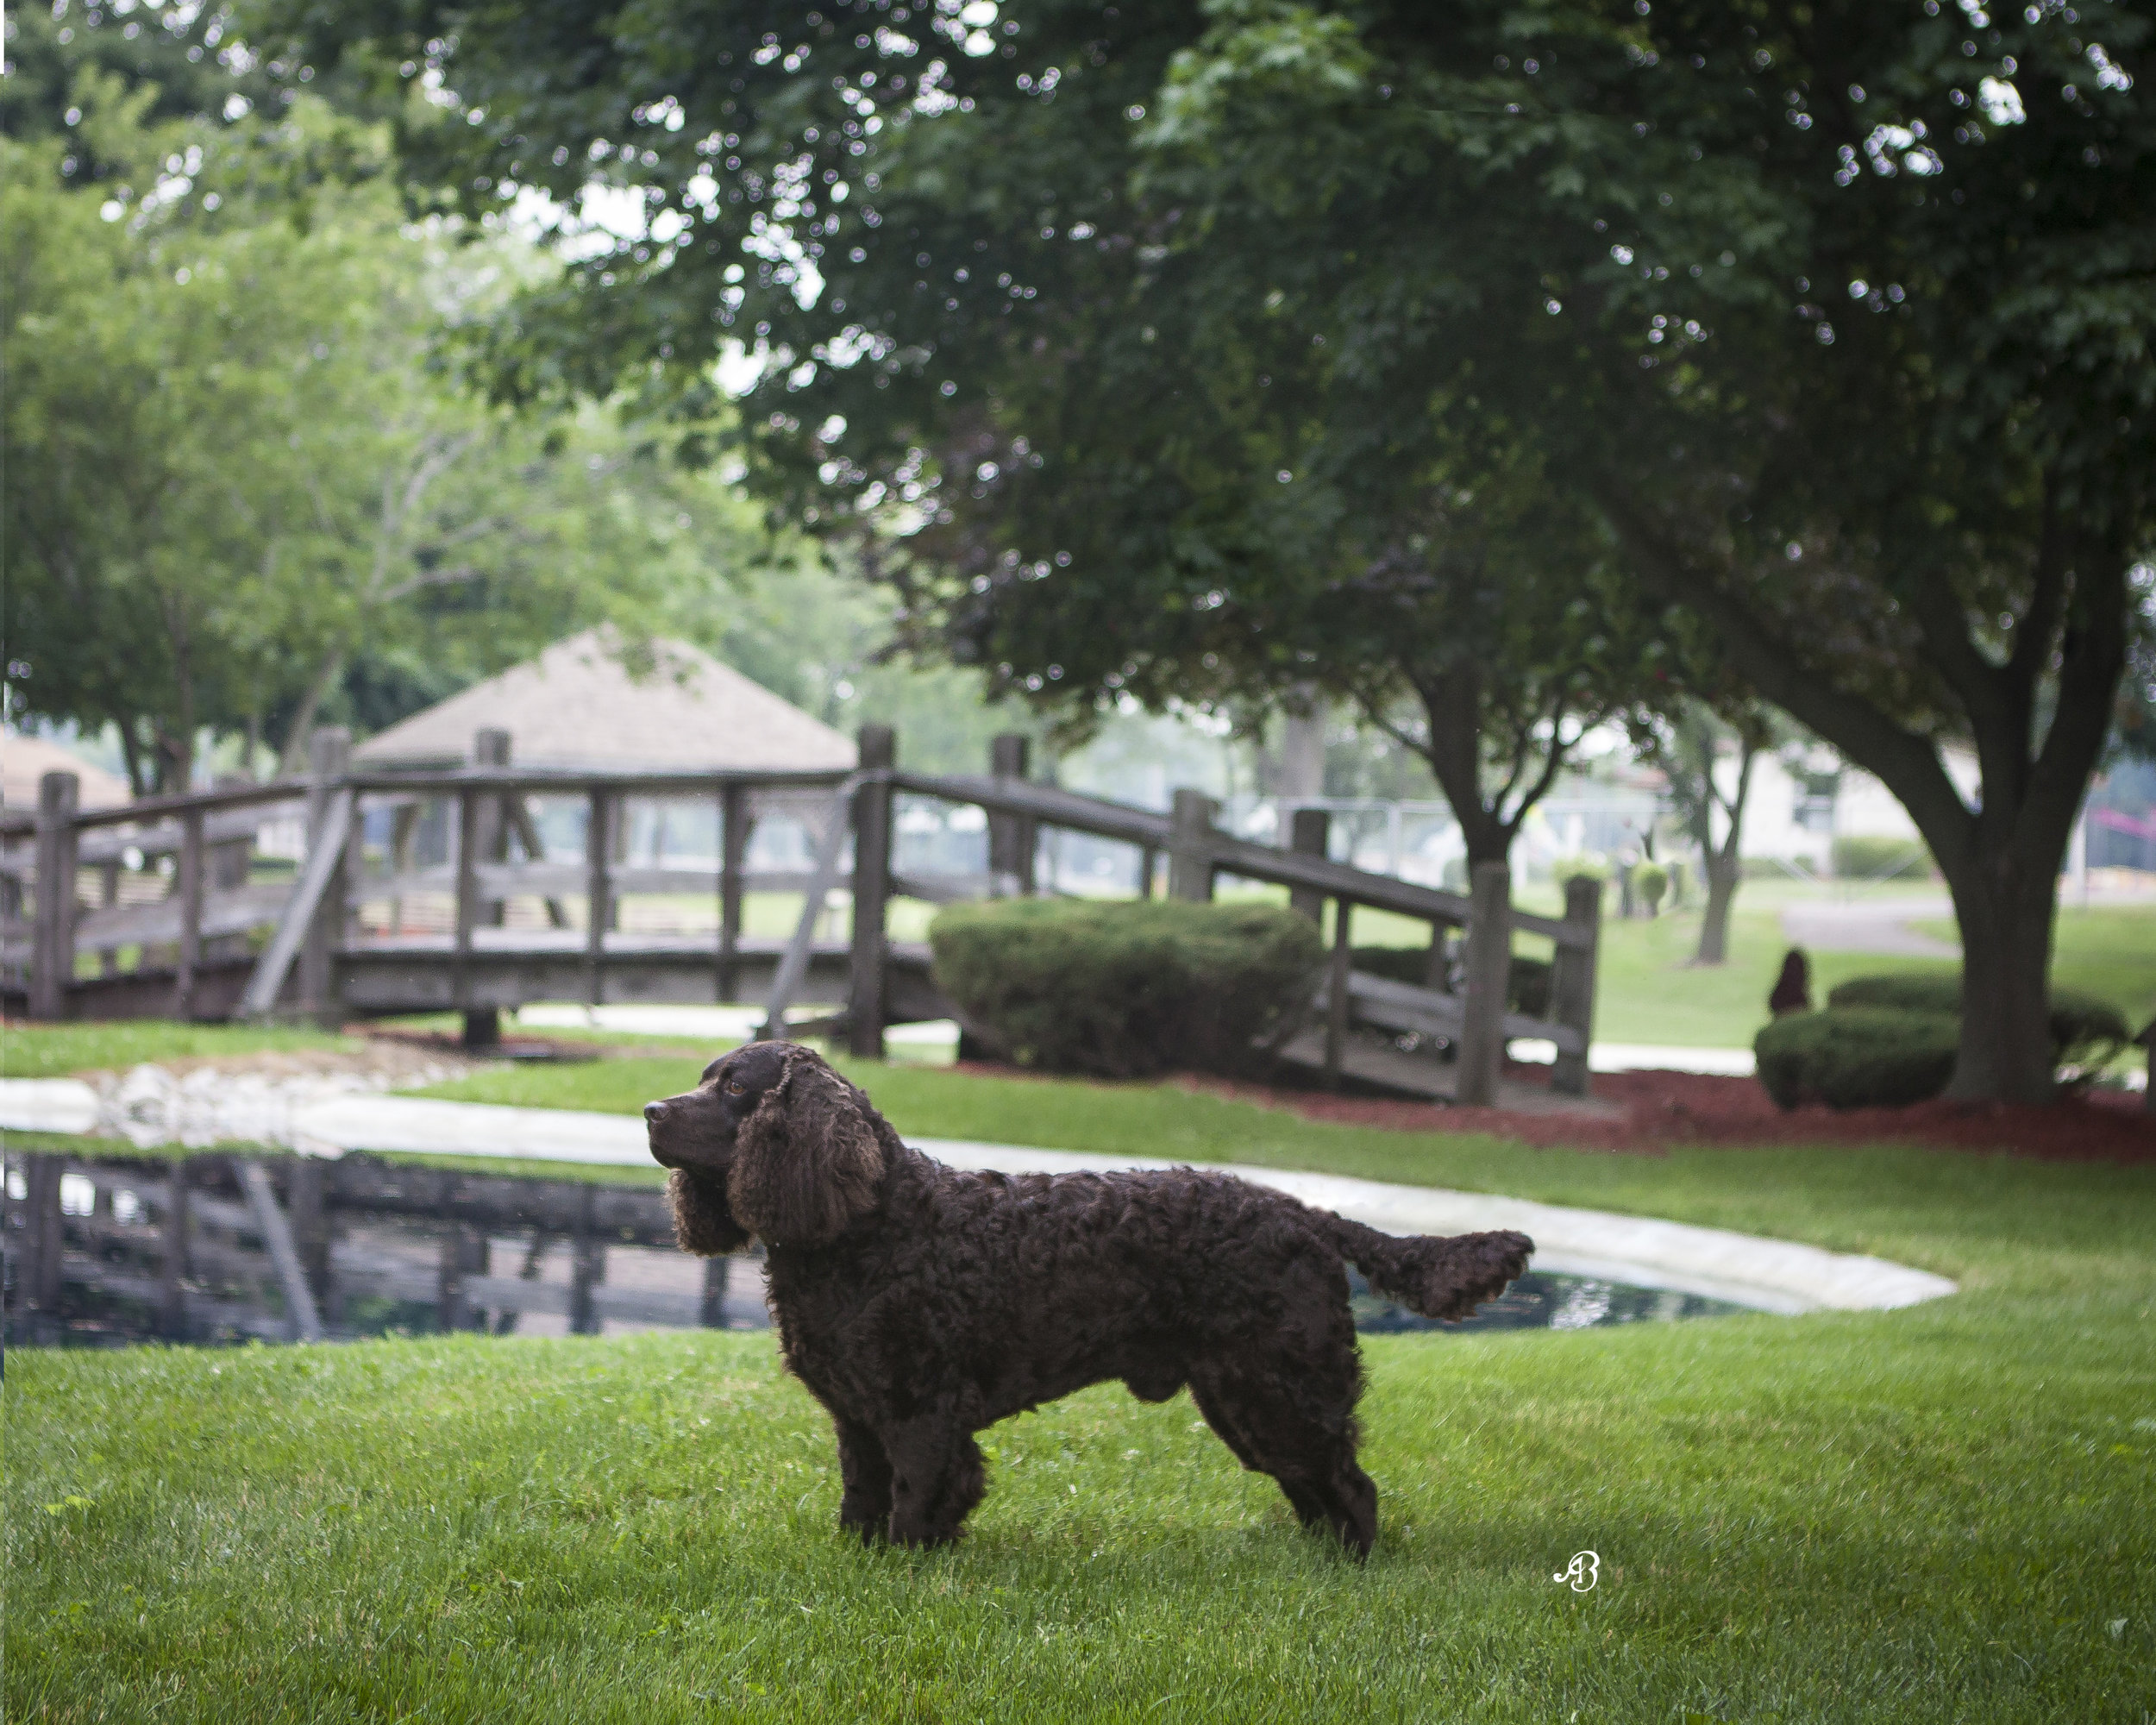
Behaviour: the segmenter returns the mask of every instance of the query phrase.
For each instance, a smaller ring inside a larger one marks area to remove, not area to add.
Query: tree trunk
[[[2002,857],[1981,856],[1948,878],[1964,947],[1961,1033],[1956,1065],[1946,1095],[1952,1100],[2040,1103],[2051,1101],[2056,1086],[2048,1002],[2057,875],[2055,867],[2027,868],[2010,854]]]
[[[341,648],[326,656],[292,717],[281,749],[276,776],[283,779],[299,775],[306,768],[308,743],[317,711],[344,667],[345,655]]]
[[[1702,861],[1707,886],[1707,898],[1695,961],[1697,965],[1719,966],[1727,961],[1728,924],[1741,869],[1737,857],[1718,858],[1709,852]]]

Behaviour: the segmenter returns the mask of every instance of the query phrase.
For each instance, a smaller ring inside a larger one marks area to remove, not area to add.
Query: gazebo
[[[690,643],[665,638],[652,642],[645,656],[629,652],[614,631],[601,626],[558,643],[530,662],[514,667],[394,724],[353,750],[358,763],[383,768],[445,767],[471,760],[476,735],[486,730],[505,732],[517,765],[576,770],[727,769],[845,772],[856,764],[856,745],[843,735]]]

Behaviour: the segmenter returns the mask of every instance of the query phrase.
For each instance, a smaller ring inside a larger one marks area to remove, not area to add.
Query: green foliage
[[[2102,1070],[2128,1046],[2132,1032],[2126,1017],[2110,1000],[2082,990],[2056,987],[2050,993],[2048,1020],[2054,1067],[2087,1076]],[[1853,977],[1834,987],[1827,997],[1829,1008],[1879,1007],[1959,1016],[1963,1009],[1961,977],[1952,974],[1912,975],[1898,974]]]
[[[601,408],[520,420],[463,391],[442,362],[442,334],[491,309],[528,262],[501,236],[410,224],[386,178],[385,136],[304,96],[269,122],[153,118],[154,90],[80,68],[63,135],[0,143],[0,235],[8,276],[0,331],[9,350],[4,618],[18,709],[95,730],[115,724],[139,788],[185,782],[199,729],[254,731],[297,745],[314,718],[351,716],[380,722],[599,618],[636,623],[657,590],[705,566],[743,511],[719,486],[655,461],[636,434]]]
[[[1181,1069],[1232,1074],[1250,1069],[1252,1042],[1306,1002],[1324,955],[1316,927],[1288,910],[1264,904],[1018,900],[944,909],[929,931],[937,982],[967,1015],[1020,1063],[1049,1070],[1123,1077]]]
[[[1742,9],[1583,0],[1357,6],[1033,4],[977,29],[946,9],[874,32],[805,3],[668,14],[599,4],[365,12],[263,0],[264,39],[291,31],[321,66],[356,45],[454,91],[462,121],[412,129],[414,176],[477,214],[514,183],[572,202],[593,177],[644,198],[652,232],[591,256],[497,330],[497,373],[512,396],[637,380],[693,402],[730,336],[768,355],[741,425],[757,482],[814,521],[862,529],[918,630],[1044,701],[1262,699],[1328,680],[1390,717],[1411,697],[1427,719],[1413,728],[1481,856],[1495,854],[1579,723],[1683,692],[1748,686],[1888,783],[1991,925],[2024,929],[2049,913],[2057,848],[2111,723],[2132,622],[2151,602],[2127,573],[2151,547],[2156,300],[2155,110],[2128,69],[2151,40],[2145,8],[2104,5],[2102,40],[2069,8],[1879,7],[1867,0],[1779,0]],[[2031,1059],[1989,1007],[1971,1017],[1972,1079],[2019,1093]],[[1987,767],[1980,820],[1939,761],[1943,735],[1973,736]],[[1987,945],[2002,1000],[2041,991],[2027,940]]]
[[[1939,1095],[1952,1075],[1959,1037],[1959,1021],[1950,1014],[1878,1006],[1849,1006],[1778,1018],[1760,1031],[1753,1042],[1758,1079],[1779,1107],[1789,1109],[1813,1101],[1836,1108],[1905,1106]]]
[[[1658,914],[1663,898],[1666,895],[1670,883],[1669,869],[1650,858],[1633,865],[1631,875],[1632,888],[1645,906],[1649,917]]]
[[[1920,881],[1931,878],[1936,869],[1923,840],[1877,836],[1843,835],[1832,841],[1831,864],[1834,875],[1839,879]]]

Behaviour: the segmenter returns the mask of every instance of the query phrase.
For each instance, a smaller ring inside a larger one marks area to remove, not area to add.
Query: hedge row
[[[1758,1079],[1778,1105],[1787,1109],[1817,1101],[1838,1108],[1904,1106],[1939,1095],[1952,1077],[1959,1038],[1961,981],[1957,975],[1871,975],[1852,979],[1831,991],[1826,1010],[1778,1019],[1758,1032],[1754,1046]],[[2090,1075],[2102,1069],[2127,1045],[2130,1034],[2124,1018],[2109,1001],[2078,991],[2061,989],[2051,996],[2050,1030],[2054,1068]]]
[[[1180,1069],[1236,1074],[1253,1068],[1252,1042],[1275,1030],[1283,1012],[1301,1009],[1315,984],[1325,951],[1316,926],[1287,909],[1268,905],[1021,899],[947,907],[929,932],[937,983],[991,1046],[1017,1063],[1053,1071],[1126,1078]]]

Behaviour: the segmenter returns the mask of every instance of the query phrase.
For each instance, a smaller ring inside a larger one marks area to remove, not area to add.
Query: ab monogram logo
[[[1567,1567],[1553,1575],[1553,1581],[1563,1583],[1569,1581],[1573,1590],[1582,1592],[1592,1590],[1596,1584],[1599,1571],[1599,1555],[1591,1550],[1580,1552],[1572,1557]]]

